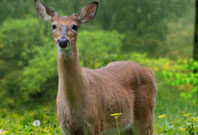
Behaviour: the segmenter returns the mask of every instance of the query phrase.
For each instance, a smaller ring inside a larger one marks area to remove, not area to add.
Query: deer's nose
[[[59,38],[57,42],[59,46],[59,47],[64,48],[69,46],[70,44],[69,38],[68,40],[66,37],[62,37],[60,38]]]

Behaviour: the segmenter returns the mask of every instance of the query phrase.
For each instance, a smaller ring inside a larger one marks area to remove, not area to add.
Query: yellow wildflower
[[[44,128],[43,130],[44,132],[48,132],[49,131],[48,128]]]
[[[118,135],[120,135],[120,131],[118,121],[119,116],[123,113],[114,113],[109,116],[111,116],[115,118],[117,128],[118,132]]]
[[[49,130],[52,129],[51,124],[48,128]]]
[[[188,114],[183,114],[184,117],[187,117],[191,115],[191,113],[186,113]]]
[[[164,113],[163,115],[159,115],[158,118],[161,119],[165,118],[166,116]]]
[[[123,113],[114,113],[109,116],[111,116],[115,118],[116,119],[120,118],[118,117]]]
[[[7,134],[9,132],[5,130],[1,132],[0,133],[1,134]]]
[[[186,129],[184,128],[179,128],[179,131],[184,131]]]

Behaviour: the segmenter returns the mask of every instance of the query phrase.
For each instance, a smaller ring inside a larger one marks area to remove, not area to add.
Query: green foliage
[[[20,69],[28,65],[28,60],[32,58],[35,52],[31,49],[36,46],[41,46],[44,42],[43,38],[51,35],[47,33],[45,28],[43,24],[42,26],[39,21],[37,19],[31,18],[21,20],[19,19],[9,19],[2,24],[0,31],[0,55],[2,63],[3,63],[1,67],[1,76],[10,71],[12,71],[16,69]]]
[[[171,85],[176,86],[180,86],[181,90],[182,88],[184,92],[181,93],[181,95],[184,99],[188,100],[192,99],[195,104],[198,103],[197,97],[198,95],[198,73],[194,73],[192,72],[198,70],[198,62],[191,59],[189,60],[178,60],[177,63],[177,67],[170,72],[171,71],[164,72],[164,76],[168,78],[170,82]]]
[[[149,29],[147,32],[143,31],[145,26],[144,24],[140,24],[139,29],[141,29],[136,32],[137,31],[131,31],[126,34],[126,37],[123,44],[122,49],[123,52],[130,52],[135,51],[141,53],[145,53],[146,51],[148,55],[154,57],[158,57],[162,54],[161,53],[160,49],[164,47],[165,41],[165,37],[167,34],[167,27],[162,24],[155,26],[155,28],[152,26],[150,26],[150,30],[149,28],[146,29]],[[165,50],[167,49],[163,49],[163,51]]]
[[[181,1],[177,0],[168,0],[164,1],[154,0],[150,1],[144,0],[129,0],[131,1],[126,0],[122,1],[118,0],[110,0],[106,1],[101,1],[100,6],[103,10],[98,11],[97,21],[101,24],[103,29],[108,30],[115,29],[120,32],[126,34],[124,41],[122,50],[125,52],[129,52],[133,51],[146,53],[153,57],[158,57],[163,54],[163,51],[166,51],[167,47],[164,47],[166,39],[168,32],[167,24],[171,21],[175,21],[174,19],[185,14],[186,12],[190,13],[190,6],[192,6],[194,2],[191,0],[185,0]]]
[[[114,55],[118,54],[122,45],[122,41],[124,37],[124,35],[122,35],[115,31],[103,31],[99,30],[101,31],[94,31],[90,32],[88,31],[84,31],[80,32],[78,38],[77,45],[79,49],[80,58],[82,66],[89,67],[99,67],[104,66],[103,60]]]
[[[194,1],[190,0],[185,0],[181,1],[177,0],[169,0],[165,1],[153,0],[152,1],[142,0],[137,1],[135,0],[127,0],[123,1],[115,0],[110,0],[106,1],[101,1],[100,3],[100,7],[104,10],[99,10],[98,15],[98,19],[102,25],[105,29],[115,29],[119,31],[120,32],[137,31],[142,33],[140,34],[143,34],[149,32],[152,34],[152,30],[158,31],[158,29],[152,26],[157,26],[161,24],[164,20],[165,19],[174,17],[183,15],[185,12],[185,10],[187,10],[193,5]],[[143,25],[144,29],[140,29]],[[184,12],[179,12],[182,10]]]
[[[6,73],[14,70],[24,66],[25,65],[27,65],[27,56],[32,54],[31,50],[33,46],[32,44],[37,44],[38,39],[36,35],[37,29],[39,29],[38,22],[39,21],[35,19],[17,20],[13,20],[9,19],[2,24],[0,31],[0,56],[2,61],[3,59],[3,63],[1,67],[1,73],[0,75],[2,76]],[[16,66],[11,66],[14,65]]]
[[[43,40],[40,39],[45,36],[43,35],[47,35],[46,33],[43,25],[39,25],[40,23],[37,19],[29,18],[21,20],[19,19],[9,19],[2,24],[0,31],[0,59],[1,57],[0,64],[1,62],[0,71],[0,86],[1,84],[0,90],[2,94],[0,95],[0,99],[3,104],[1,105],[6,105],[7,102],[3,102],[4,97],[8,97],[10,103],[17,103],[21,100],[17,100],[20,98],[20,94],[23,98],[23,94],[20,88],[20,84],[23,79],[22,75],[24,67],[28,66],[28,61],[32,58],[33,58],[35,52],[33,48],[36,46],[41,46],[43,41]],[[37,35],[39,34],[40,36]]]
[[[44,100],[42,97],[45,98],[50,98],[50,96],[55,97],[57,90],[57,81],[58,83],[57,76],[57,68],[56,53],[56,49],[54,44],[46,38],[42,38],[45,42],[46,43],[41,46],[37,46],[33,48],[33,50],[35,53],[33,58],[29,61],[29,65],[26,67],[24,69],[22,74],[23,78],[22,82],[20,84],[20,90],[23,91],[23,96],[27,98],[34,99],[34,97],[37,101],[38,102]]]
[[[189,113],[187,114],[183,114],[183,120],[185,124],[184,123],[187,133],[190,135],[194,135],[198,134],[198,117],[190,116],[192,114]]]
[[[198,134],[198,117],[196,117],[192,115],[190,114],[192,113],[185,113],[187,114],[181,113],[182,114],[178,116],[177,119],[175,119],[171,121],[167,121],[167,119],[162,118],[158,117],[158,119],[162,119],[160,121],[165,123],[165,125],[156,125],[156,133],[160,135],[164,134],[169,135],[175,134],[179,134],[184,135],[182,134],[194,135]]]
[[[9,2],[6,0],[1,0],[0,3],[0,13],[1,11],[0,18],[0,24],[6,20],[8,18],[13,18],[17,19],[21,18],[21,19],[25,17],[30,16],[30,14],[34,14],[35,16],[36,12],[35,7],[33,7],[34,1],[32,0],[16,0],[18,1],[14,0],[9,0]]]
[[[192,0],[168,0],[164,1],[154,0],[150,1],[146,0],[126,0],[122,1],[116,0],[107,0],[105,1],[99,1],[99,7],[95,21],[91,24],[94,24],[94,29],[99,29],[106,30],[117,31],[126,35],[123,43],[122,51],[127,52],[132,51],[143,52],[149,54],[149,56],[157,57],[160,53],[159,52],[167,51],[167,47],[164,47],[168,31],[167,27],[169,22],[172,21],[174,22],[185,15],[194,17],[193,7],[194,1]],[[39,18],[35,5],[33,0],[26,1],[22,0],[10,0],[8,3],[7,0],[0,0],[0,23],[2,23],[8,18],[21,18],[23,19],[27,17],[35,17]],[[86,4],[90,2],[89,0],[58,0],[60,1],[39,0],[42,2],[50,7],[51,7],[61,15],[71,15],[74,13],[78,13],[82,7]]]
[[[172,59],[191,58],[192,57],[193,47],[193,41],[194,35],[193,37],[194,31],[194,21],[191,20],[194,20],[194,16],[187,16],[189,17],[182,18],[178,20],[178,22],[170,22],[168,25],[168,33],[167,37],[166,42],[159,51],[160,55],[171,58]],[[179,21],[181,23],[178,23]],[[193,14],[192,12],[191,14]]]

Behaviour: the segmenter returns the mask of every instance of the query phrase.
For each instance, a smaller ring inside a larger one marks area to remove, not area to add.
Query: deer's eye
[[[52,26],[53,31],[54,30],[58,27],[54,24]]]
[[[76,31],[78,28],[78,26],[74,24],[72,27],[72,29]]]

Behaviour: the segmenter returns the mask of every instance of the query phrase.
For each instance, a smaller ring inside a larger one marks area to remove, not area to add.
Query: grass
[[[180,91],[175,87],[170,87],[166,86],[163,84],[160,85],[162,86],[157,86],[161,88],[162,89],[158,89],[156,101],[155,114],[155,129],[156,135],[160,134],[173,135],[186,135],[190,134],[185,130],[189,127],[186,125],[186,121],[184,121],[188,118],[184,118],[184,115],[189,114],[188,119],[195,117],[198,119],[197,114],[198,110],[198,106],[197,104],[193,104],[191,101],[187,101],[183,100],[180,96]],[[163,118],[159,118],[160,115],[165,115],[165,117]],[[198,123],[196,122],[193,124],[197,125]]]
[[[22,110],[13,111],[7,110],[5,109],[0,111],[0,129],[2,129],[8,132],[7,134],[12,135],[22,135],[20,134],[29,135],[35,134],[39,135],[42,134],[49,135],[56,134],[60,134],[60,130],[58,124],[56,116],[55,109],[52,112],[52,106],[51,108],[40,106],[35,109],[35,108],[31,110],[26,110],[22,111]],[[34,120],[38,120],[42,123],[40,125],[36,126],[33,125]],[[1,131],[0,133],[1,135]]]
[[[198,119],[197,115],[198,109],[198,104],[192,104],[191,101],[185,101],[179,96],[180,92],[174,87],[170,87],[163,83],[160,83],[160,78],[158,78],[158,88],[156,100],[155,115],[155,120],[154,124],[155,128],[155,135],[187,135],[189,123],[185,123],[189,121],[198,127]],[[27,110],[26,109],[22,110],[17,109],[12,111],[5,109],[0,110],[0,130],[3,129],[5,134],[14,135],[22,135],[20,134],[29,135],[35,134],[39,135],[43,134],[44,135],[51,135],[60,134],[60,130],[56,116],[55,104],[48,106],[40,106],[36,108],[32,108]],[[33,126],[33,122],[38,119],[41,123],[41,125],[37,127]],[[194,121],[190,120],[194,118]],[[183,117],[187,114],[188,116]]]

